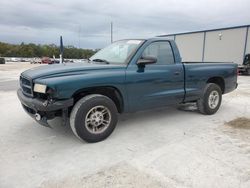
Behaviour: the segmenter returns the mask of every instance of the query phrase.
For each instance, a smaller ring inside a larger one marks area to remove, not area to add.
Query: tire
[[[197,106],[200,113],[207,115],[211,115],[217,112],[221,104],[222,98],[222,93],[221,89],[218,85],[213,83],[208,83],[204,89],[203,95],[201,97],[197,102]],[[215,97],[215,96],[217,96],[216,100]],[[210,101],[211,101],[215,101],[213,102]],[[210,97],[211,95],[211,98]]]
[[[92,94],[84,97],[77,102],[74,106],[70,115],[70,125],[73,132],[78,138],[87,142],[92,143],[101,141],[105,139],[112,133],[116,126],[117,122],[117,116],[118,112],[116,106],[113,101],[109,98],[105,96],[97,94]]]

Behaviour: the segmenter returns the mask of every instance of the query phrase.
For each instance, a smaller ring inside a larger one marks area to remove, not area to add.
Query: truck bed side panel
[[[184,63],[185,71],[185,87],[186,93],[184,101],[186,102],[190,101],[194,101],[198,99],[200,99],[199,98],[203,92],[203,90],[209,79],[217,77],[224,79],[225,89],[223,93],[227,93],[233,90],[237,87],[237,64],[231,63]]]

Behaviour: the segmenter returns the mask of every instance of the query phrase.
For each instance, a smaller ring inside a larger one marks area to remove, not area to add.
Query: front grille
[[[28,96],[33,97],[33,85],[31,79],[25,78],[25,77],[21,75],[20,78],[20,87],[22,88],[23,94],[27,95]]]

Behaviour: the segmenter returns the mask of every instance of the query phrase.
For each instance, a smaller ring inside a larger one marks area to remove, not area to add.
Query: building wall
[[[246,49],[245,54],[250,53],[250,25],[243,26],[233,27],[231,28],[219,29],[203,31],[186,33],[178,34],[165,35],[161,35],[170,39],[175,40],[179,48],[181,56],[183,61],[202,61],[202,60],[206,61],[219,62],[217,61],[224,62],[234,62],[240,64],[242,64],[244,56],[245,45],[246,44]],[[245,44],[246,39],[246,33],[247,35],[247,42]],[[248,34],[247,33],[247,28],[249,27]],[[205,38],[205,43],[203,42]]]
[[[206,33],[206,39],[205,46],[204,61],[211,61],[230,62],[234,62],[240,64],[242,64],[243,55],[244,53],[245,40],[246,32],[246,28],[240,28],[236,29],[232,29],[215,31],[211,31]]]
[[[203,45],[204,33],[200,32],[202,33],[185,34],[181,35],[176,35],[175,42],[177,43],[182,59],[182,61],[202,61]]]
[[[246,54],[249,53],[250,53],[250,26],[248,30],[247,43],[246,50]]]

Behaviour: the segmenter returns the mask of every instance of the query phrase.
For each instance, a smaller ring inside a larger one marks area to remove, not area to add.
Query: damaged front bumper
[[[21,102],[24,109],[28,114],[40,124],[47,127],[50,127],[47,121],[52,116],[48,114],[53,114],[54,112],[59,111],[60,111],[60,109],[65,116],[65,111],[67,111],[68,107],[72,106],[74,102],[72,98],[64,100],[46,100],[35,98],[28,97],[25,95],[23,93],[21,89],[18,89],[17,93],[18,97]]]

